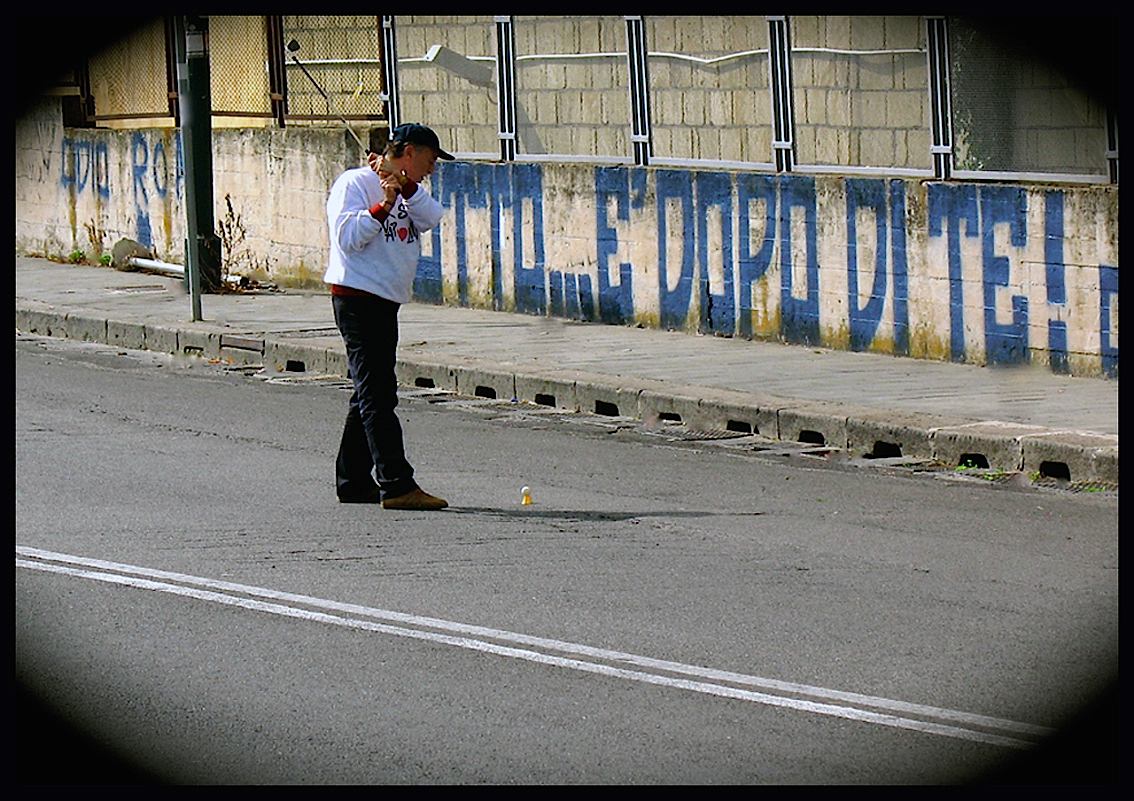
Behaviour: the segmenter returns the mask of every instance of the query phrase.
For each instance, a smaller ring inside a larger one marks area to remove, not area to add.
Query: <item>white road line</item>
[[[1003,719],[723,671],[505,631],[345,603],[172,572],[17,546],[16,566],[140,588],[279,615],[437,643],[554,666],[840,718],[1007,747],[1024,748],[1034,745],[1034,741],[1010,736],[1006,733],[1040,736],[1052,733],[1052,729]],[[808,696],[823,700],[817,701],[780,696],[706,681],[685,679],[573,658],[581,656],[682,675]],[[316,611],[322,609],[405,624],[396,625]],[[922,720],[876,711],[880,709],[932,718]],[[561,656],[514,646],[521,645],[573,655]],[[493,643],[479,638],[496,639],[508,644]],[[275,601],[317,608],[305,609]],[[853,706],[827,703],[835,700]],[[234,597],[233,592],[252,597]]]

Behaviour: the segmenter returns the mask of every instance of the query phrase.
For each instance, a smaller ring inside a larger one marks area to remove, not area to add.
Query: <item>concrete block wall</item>
[[[680,169],[457,161],[438,164],[429,188],[447,209],[442,224],[425,236],[414,293],[419,301],[802,344],[971,363],[1039,364],[1080,376],[1118,376],[1118,187],[988,184]],[[16,122],[16,252],[64,257],[79,248],[93,260],[123,236],[148,244],[165,260],[182,263],[184,242],[181,156],[177,132],[165,130],[116,131],[64,129],[51,105]],[[319,282],[326,259],[325,196],[341,169],[358,163],[357,146],[339,130],[290,129],[214,130],[215,195],[218,223],[228,214],[226,196],[243,222],[248,265],[266,264],[267,277],[284,282]]]
[[[498,111],[495,95],[495,62],[496,50],[492,15],[468,15],[464,16],[428,16],[398,17],[397,34],[400,120],[426,122],[436,131],[441,140],[464,153],[500,154],[500,144],[497,137]],[[432,54],[432,60],[424,60]]]
[[[799,163],[856,166],[931,169],[929,99],[924,27],[919,17],[817,16],[792,16],[792,47],[801,49],[791,57],[795,93],[796,140]],[[873,53],[850,56],[831,51],[852,50],[865,51],[917,51],[901,53]],[[810,52],[818,47],[828,52]]]
[[[625,23],[622,17],[521,17],[515,21],[517,136],[517,153],[525,155],[623,156],[631,152],[627,122],[631,118],[624,74],[626,44]],[[545,58],[529,61],[524,56],[592,54],[584,58]]]
[[[1117,375],[1117,188],[1035,187],[702,171],[524,164],[445,164],[434,175],[433,191],[452,212],[428,237],[416,288],[420,299],[623,324],[634,324],[731,336],[768,337],[795,343],[975,363],[1035,363],[1079,375]]]
[[[47,100],[16,121],[15,152],[16,203],[15,230],[16,252],[66,258],[78,250],[93,263],[123,237],[135,240],[150,248],[158,259],[183,265],[185,248],[184,165],[179,130],[163,128],[122,131],[63,128],[57,101]],[[226,245],[226,265],[236,275],[295,284],[318,284],[325,266],[327,235],[324,205],[330,184],[344,168],[362,164],[358,146],[343,129],[289,128],[217,128],[213,136],[214,224]]]
[[[362,155],[357,144],[343,129],[323,130],[297,127],[281,129],[236,129],[214,130],[214,194],[218,235],[225,226],[234,245],[226,254],[234,272],[261,280],[284,279],[291,283],[319,284],[326,265],[327,226],[325,208],[328,188],[343,168],[360,166]],[[180,240],[169,244],[171,252],[181,251]]]
[[[655,156],[676,159],[702,159],[757,163],[770,162],[772,150],[772,118],[768,59],[767,52],[767,23],[761,18],[738,18],[730,16],[689,17],[649,15],[645,18],[646,36],[650,52],[648,66],[651,84],[652,145]],[[674,53],[707,61],[742,52],[749,55],[714,64],[700,63],[673,57]]]

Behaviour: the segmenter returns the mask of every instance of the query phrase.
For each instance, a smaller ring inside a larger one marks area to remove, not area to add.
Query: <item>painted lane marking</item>
[[[184,574],[17,546],[16,566],[160,592],[289,617],[415,639],[591,673],[874,724],[1013,748],[1031,748],[1035,741],[1008,735],[1040,737],[1054,733],[1050,728],[993,717],[730,672],[461,623],[391,611]],[[821,699],[809,700],[743,689],[753,687]],[[320,611],[327,610],[402,624],[382,623]],[[631,669],[621,665],[673,673],[677,677]],[[884,710],[928,718],[923,720],[875,710]],[[616,664],[603,664],[576,657],[605,660]],[[557,651],[570,656],[559,656],[545,651]],[[737,688],[713,681],[743,685]],[[311,610],[287,604],[302,604]]]

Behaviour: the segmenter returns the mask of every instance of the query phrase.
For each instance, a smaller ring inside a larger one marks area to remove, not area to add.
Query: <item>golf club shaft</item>
[[[299,60],[292,51],[290,54],[292,59],[308,79],[315,87],[328,103],[328,108],[342,121],[348,132],[355,140],[358,144],[362,153],[366,153],[368,149],[362,142],[350,126],[349,122],[335,109],[333,101],[326,91],[318,84],[308,70]]]

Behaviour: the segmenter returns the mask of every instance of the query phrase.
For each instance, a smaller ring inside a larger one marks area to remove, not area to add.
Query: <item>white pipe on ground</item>
[[[128,259],[129,264],[138,268],[156,271],[184,277],[185,273],[185,269],[183,266],[154,260],[136,257],[132,257]]]

